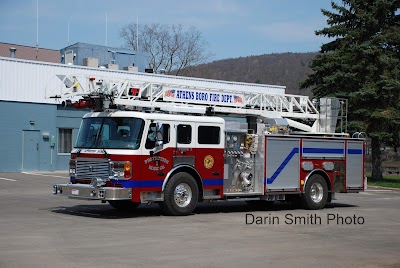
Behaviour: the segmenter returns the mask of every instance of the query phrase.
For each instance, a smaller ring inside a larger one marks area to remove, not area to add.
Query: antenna
[[[37,21],[36,28],[36,60],[38,60],[38,28],[39,28],[38,24],[39,20],[38,18],[39,14],[38,9],[38,1],[40,0],[37,0],[36,11],[37,19],[36,23]]]
[[[70,21],[68,18],[68,28],[67,37],[68,47],[70,44]]]
[[[137,22],[136,37],[136,51],[140,50],[139,49],[138,44],[139,43],[138,40],[138,29],[139,25],[138,20],[138,16],[137,18]]]
[[[107,28],[108,20],[107,11],[106,14],[106,37],[105,46],[107,46],[108,40],[108,29]]]

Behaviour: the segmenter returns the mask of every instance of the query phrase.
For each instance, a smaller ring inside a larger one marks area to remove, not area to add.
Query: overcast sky
[[[326,0],[204,0],[197,1],[187,0],[138,0],[73,0],[65,1],[45,0],[0,0],[0,42],[32,46],[36,46],[36,6],[38,1],[39,19],[38,36],[40,48],[60,49],[68,45],[68,21],[69,23],[69,40],[70,44],[81,42],[104,45],[112,46],[119,47],[123,45],[123,41],[119,35],[121,27],[138,19],[140,24],[158,23],[165,24],[181,24],[185,26],[194,26],[201,31],[205,39],[210,44],[210,49],[215,55],[214,59],[234,58],[244,56],[286,52],[307,52],[318,51],[320,47],[327,39],[315,36],[314,31],[321,29],[326,26],[326,19],[321,12],[321,8],[330,9],[330,1]]]

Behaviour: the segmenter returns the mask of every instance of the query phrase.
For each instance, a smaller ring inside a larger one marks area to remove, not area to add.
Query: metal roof
[[[256,84],[205,79],[154,74],[106,69],[43,62],[0,57],[0,100],[41,103],[45,103],[58,104],[58,100],[45,98],[58,90],[65,89],[65,85],[58,79],[56,75],[89,75],[98,77],[118,79],[138,79],[150,82],[160,82],[168,84],[191,86],[217,89],[229,88],[235,91],[242,92],[248,90],[257,91],[265,93],[285,94],[285,87],[279,86]]]

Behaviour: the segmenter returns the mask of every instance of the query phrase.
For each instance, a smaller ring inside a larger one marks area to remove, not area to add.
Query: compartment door
[[[266,189],[269,190],[299,190],[300,186],[300,170],[299,166],[300,156],[300,139],[280,138],[266,137]]]
[[[363,143],[362,141],[347,141],[347,147],[346,154],[347,152],[346,161],[346,188],[363,188],[363,173],[364,165],[363,160],[364,156]]]

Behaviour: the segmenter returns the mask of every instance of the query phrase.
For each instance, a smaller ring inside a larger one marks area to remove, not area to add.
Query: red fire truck
[[[307,209],[320,209],[333,200],[335,193],[358,192],[364,190],[364,168],[365,140],[360,134],[350,138],[346,133],[335,133],[338,121],[344,122],[347,102],[343,100],[325,98],[320,100],[319,107],[306,96],[254,92],[250,90],[243,92],[226,89],[220,89],[188,87],[182,84],[170,84],[163,76],[162,81],[123,80],[73,75],[61,77],[66,89],[56,96],[66,99],[62,104],[79,108],[91,108],[92,112],[84,115],[69,165],[70,179],[68,183],[54,185],[53,194],[88,200],[99,200],[119,209],[132,209],[143,203],[158,203],[166,215],[189,215],[199,202],[234,199],[255,201],[266,205],[274,201],[300,200]]]

